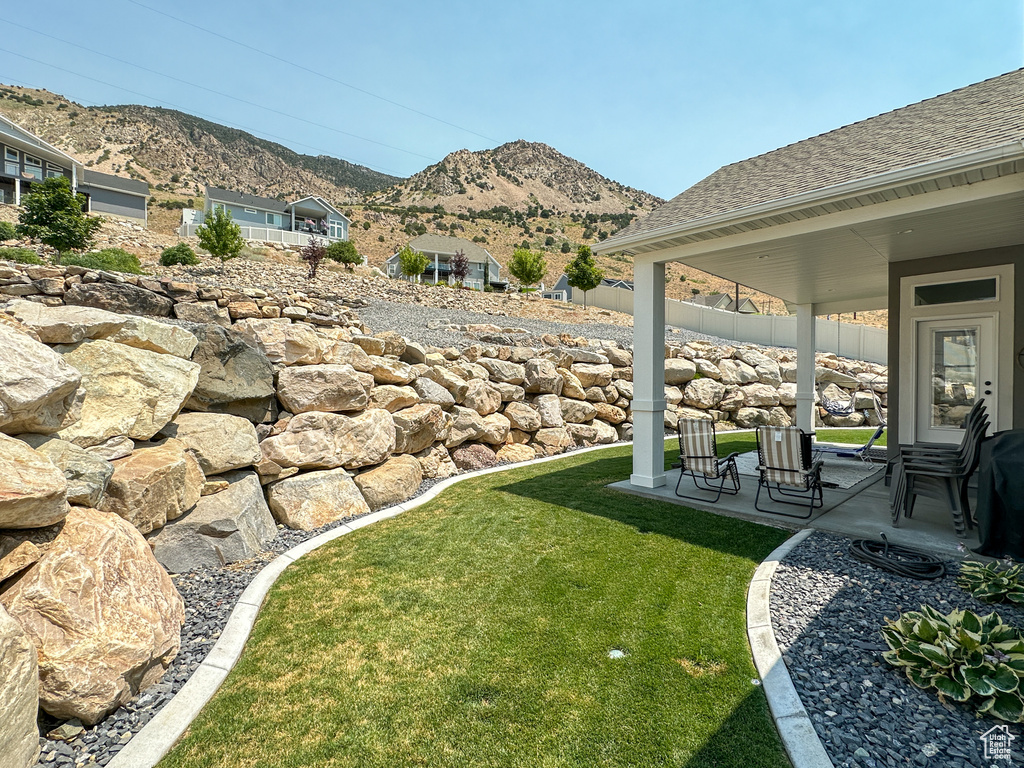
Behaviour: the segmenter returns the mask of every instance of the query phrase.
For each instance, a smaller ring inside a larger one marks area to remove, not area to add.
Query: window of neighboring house
[[[42,160],[25,154],[25,169],[23,173],[23,177],[39,180],[43,180]]]
[[[20,160],[18,151],[10,148],[5,148],[5,174],[11,176],[18,176],[20,173]]]
[[[226,204],[220,203],[215,202],[211,204],[211,211],[215,212],[218,210],[222,210],[227,212]]]
[[[271,226],[278,227],[282,226],[283,220],[282,214],[272,213],[267,212],[266,217],[266,221],[267,225]]]
[[[258,213],[257,209],[246,208],[244,210],[246,214],[255,215],[259,214]]]
[[[393,263],[389,263],[387,266],[387,272],[389,277],[394,277],[397,273],[397,265]]]
[[[329,221],[329,237],[343,239],[346,237],[346,231],[344,222],[331,219]]]
[[[63,169],[59,166],[47,162],[47,172],[46,174],[47,178],[58,177],[63,176]]]

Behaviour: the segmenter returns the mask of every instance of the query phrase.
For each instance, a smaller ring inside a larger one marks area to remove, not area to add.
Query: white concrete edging
[[[748,639],[756,668],[776,726],[793,768],[835,768],[832,763],[799,697],[777,643],[771,622],[770,607],[770,592],[772,579],[780,561],[793,549],[814,531],[808,528],[798,532],[774,550],[756,569],[748,589],[746,618]]]
[[[408,501],[358,518],[292,547],[267,564],[242,593],[217,642],[177,694],[108,762],[108,768],[153,768],[177,742],[222,684],[241,655],[261,606],[270,589],[286,568],[301,557],[335,539],[384,519],[394,517],[428,502],[456,483],[481,476],[563,459],[594,451],[629,446],[630,442],[618,442],[607,445],[601,445],[519,463],[498,466],[458,475],[438,483],[422,495]]]

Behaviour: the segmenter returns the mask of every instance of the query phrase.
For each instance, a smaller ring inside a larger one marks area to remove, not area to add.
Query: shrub
[[[32,238],[52,247],[61,253],[84,250],[92,244],[96,232],[101,226],[100,219],[87,217],[82,211],[85,200],[84,196],[74,194],[67,178],[60,176],[46,179],[40,184],[34,186],[35,191],[22,198],[23,209],[19,215],[19,224],[16,231],[19,235]]]
[[[996,563],[986,564],[966,560],[962,565],[960,574],[957,579],[958,585],[967,590],[976,598],[987,603],[1003,602],[1024,603],[1024,586],[1021,582],[1021,575],[1024,570],[1024,565],[1014,565],[1003,567]]]
[[[193,249],[186,243],[182,242],[163,250],[160,257],[160,264],[164,266],[183,265],[197,265],[199,261]]]
[[[485,284],[483,290],[484,292],[488,292],[489,293],[494,291],[494,288],[489,284]]]
[[[81,254],[65,254],[60,257],[60,263],[67,266],[80,266],[88,269],[101,270],[133,274],[143,274],[138,257],[120,248],[108,248],[100,251]]]
[[[429,260],[427,256],[421,252],[415,251],[407,244],[399,253],[399,259],[401,271],[404,276],[412,278],[418,278],[424,271],[429,264]]]
[[[553,246],[555,242],[555,238],[550,235],[545,238],[545,246],[548,247]]]
[[[365,230],[369,230],[371,227],[371,225],[369,221],[364,221],[361,227]]]
[[[308,243],[301,248],[299,252],[300,258],[309,264],[309,268],[307,279],[314,279],[321,263],[327,256],[327,249],[322,242],[315,237],[311,237]]]
[[[566,254],[570,253],[572,249],[570,244],[568,241],[564,241],[562,244],[560,249],[561,253]]]
[[[881,632],[890,650],[883,653],[883,658],[891,665],[903,668],[911,684],[925,690],[934,689],[942,702],[947,698],[970,704],[979,715],[990,715],[1009,722],[1021,722],[1024,711],[1021,682],[1024,677],[1024,641],[1017,630],[1007,624],[995,613],[980,617],[969,611],[954,611],[945,616],[927,605],[920,610],[903,613],[897,621],[889,621]]]
[[[524,286],[534,285],[542,280],[546,271],[546,263],[542,254],[531,251],[527,248],[520,248],[515,250],[508,267],[510,273]]]
[[[597,267],[589,246],[581,245],[578,249],[576,257],[566,265],[565,272],[568,284],[572,288],[584,291],[584,305],[586,309],[586,293],[600,285],[605,273]]]
[[[450,275],[456,279],[456,286],[461,288],[465,278],[469,275],[470,265],[469,260],[462,250],[458,250],[449,262]]]
[[[362,263],[362,259],[355,246],[351,241],[343,240],[331,242],[326,248],[326,258],[344,265],[347,269],[351,270],[353,266]]]
[[[19,263],[36,265],[42,263],[35,251],[29,248],[19,247],[11,247],[7,248],[0,248],[0,260],[5,260]]]
[[[482,235],[476,235],[471,239],[475,243],[481,243],[485,244],[488,242],[486,237]]]
[[[14,225],[9,222],[4,221],[0,223],[0,241],[8,241],[16,238],[17,234]]]
[[[244,240],[241,235],[241,230],[224,208],[216,208],[207,215],[204,224],[199,226],[196,231],[199,240],[200,246],[223,261],[238,256],[245,244]]]
[[[385,238],[384,235],[379,235],[378,238],[378,242],[382,242],[381,243],[385,242]]]

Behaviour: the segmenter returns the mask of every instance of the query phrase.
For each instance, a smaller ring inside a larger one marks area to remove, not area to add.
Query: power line
[[[187,107],[162,100],[156,97],[136,91],[46,62],[36,59],[21,53],[0,47],[0,52],[7,53],[29,61],[49,67],[68,74],[88,80],[132,94],[157,103],[164,103],[181,111],[186,114],[193,114],[221,124],[255,134],[258,130],[239,124],[235,124],[217,117],[199,112],[193,112]],[[277,139],[280,141],[311,149],[320,154],[331,156],[328,150],[320,148],[269,133],[264,133],[265,136]],[[383,167],[360,163],[343,157],[339,158],[354,165],[361,165],[387,174],[401,177],[400,173]]]
[[[390,104],[443,124],[471,134],[496,144],[500,141],[495,139],[400,103],[362,88],[340,80],[331,76],[266,51],[176,16],[134,0],[125,0],[132,4],[176,21],[280,62]]]
[[[339,134],[405,153],[434,162],[438,162],[438,158],[433,157],[348,132],[331,126],[306,119],[299,116],[209,88],[132,62],[121,59],[106,53],[89,48],[73,42],[6,19],[6,23],[33,33],[128,66],[136,68],[183,84],[191,87],[200,89],[221,97],[230,99],[305,123],[316,127],[333,131]]]

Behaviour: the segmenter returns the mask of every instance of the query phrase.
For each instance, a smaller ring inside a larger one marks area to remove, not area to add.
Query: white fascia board
[[[991,164],[1024,158],[1024,139],[1003,145],[864,178],[703,218],[681,224],[673,224],[654,230],[620,238],[612,237],[591,246],[592,251],[605,254],[668,238],[698,233],[811,206],[866,194],[870,194],[901,186],[968,171]]]
[[[17,136],[11,136],[11,138],[19,141],[23,144],[27,144],[34,150],[38,150],[40,154],[47,152],[64,161],[73,168],[77,170],[85,167],[82,164],[66,153],[45,141],[26,129],[20,126],[2,115],[0,115],[0,121],[12,128],[17,132],[28,138],[21,138]],[[45,158],[49,160],[54,158]]]
[[[78,187],[85,187],[105,190],[133,196],[149,198],[151,195],[147,193],[143,194],[138,193],[119,188],[104,185],[91,182],[80,182]]]

